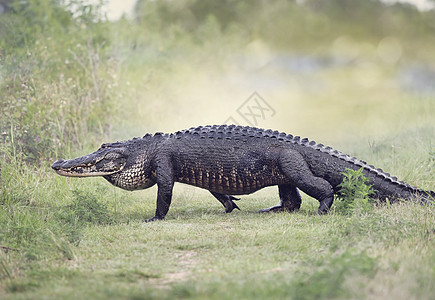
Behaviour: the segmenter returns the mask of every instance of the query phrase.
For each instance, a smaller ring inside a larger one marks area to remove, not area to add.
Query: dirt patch
[[[171,283],[184,281],[188,279],[192,273],[192,269],[201,261],[198,257],[198,253],[194,250],[187,250],[185,251],[181,251],[174,254],[174,260],[177,261],[176,265],[177,271],[165,274],[163,277],[159,278],[151,279],[150,282],[158,287],[165,288],[167,284],[171,284]]]

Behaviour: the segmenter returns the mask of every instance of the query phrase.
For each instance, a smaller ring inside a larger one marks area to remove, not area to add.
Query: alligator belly
[[[245,176],[234,174],[227,175],[216,173],[210,173],[204,172],[202,175],[200,171],[198,176],[180,176],[175,181],[187,184],[206,189],[217,193],[237,195],[249,194],[268,186],[288,183],[285,177],[281,176]]]

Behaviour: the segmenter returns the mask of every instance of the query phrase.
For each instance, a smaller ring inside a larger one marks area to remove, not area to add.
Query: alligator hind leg
[[[284,211],[291,212],[299,209],[302,201],[299,192],[295,186],[291,185],[278,185],[280,200],[281,200],[281,204],[270,208],[260,210],[259,212],[280,212]]]
[[[280,153],[279,164],[281,170],[291,183],[305,193],[319,201],[320,203],[318,211],[319,214],[324,214],[328,212],[332,204],[334,195],[332,185],[323,178],[317,177],[312,173],[302,155],[298,152],[294,150],[285,150]]]
[[[240,208],[231,200],[240,200],[240,198],[237,198],[231,195],[222,194],[213,192],[210,191],[210,192],[216,199],[220,201],[225,208],[225,212],[228,213],[232,212],[233,209],[237,209],[240,210]]]

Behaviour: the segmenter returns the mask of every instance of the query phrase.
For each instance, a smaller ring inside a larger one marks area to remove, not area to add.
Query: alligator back
[[[375,192],[374,196],[381,199],[402,197],[406,198],[414,194],[422,196],[434,196],[433,191],[424,191],[399,180],[382,170],[332,148],[307,139],[277,131],[267,130],[247,126],[223,125],[212,125],[195,127],[164,136],[173,141],[177,148],[176,155],[174,162],[177,172],[177,181],[197,186],[217,192],[237,194],[248,194],[266,186],[290,183],[279,167],[280,152],[284,149],[291,149],[301,154],[314,176],[321,177],[330,183],[336,193],[339,191],[339,185],[343,179],[343,174],[348,168],[356,170],[362,168],[364,173],[370,180]]]

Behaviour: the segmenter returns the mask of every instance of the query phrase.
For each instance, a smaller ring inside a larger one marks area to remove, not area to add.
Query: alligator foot
[[[233,209],[237,209],[239,210],[241,209],[237,206],[238,205],[231,200],[238,200],[241,198],[236,198],[230,195],[227,195],[230,197],[228,197],[229,199],[225,201],[224,205],[225,207],[225,213],[231,213]]]
[[[211,194],[224,206],[226,214],[227,213],[233,212],[231,211],[235,209],[241,210],[240,209],[232,200],[240,200],[240,198],[237,198],[231,195],[226,194],[222,194],[210,191]]]
[[[333,201],[333,197],[329,197],[325,199],[321,201],[320,200],[319,210],[318,208],[318,213],[319,215],[323,215],[328,213],[332,205]]]
[[[274,206],[269,208],[259,210],[258,213],[262,213],[277,212],[281,212],[288,211],[286,208],[281,205],[276,205],[278,206]]]
[[[163,217],[154,216],[154,217],[147,219],[142,222],[145,222],[146,223],[155,221],[162,220],[165,218]]]

